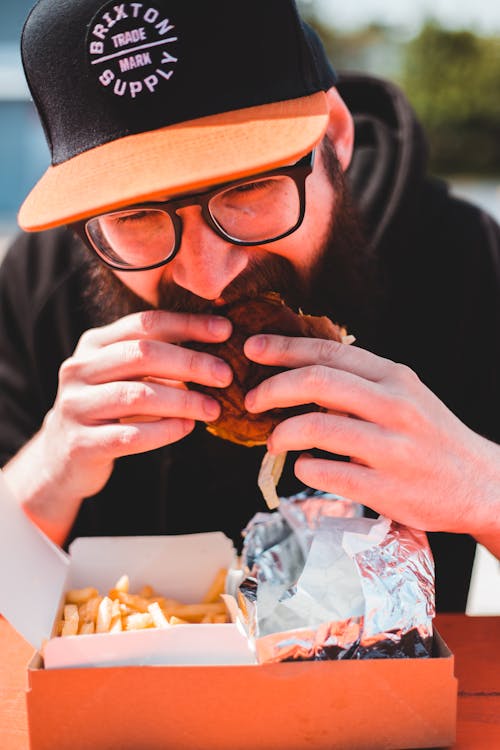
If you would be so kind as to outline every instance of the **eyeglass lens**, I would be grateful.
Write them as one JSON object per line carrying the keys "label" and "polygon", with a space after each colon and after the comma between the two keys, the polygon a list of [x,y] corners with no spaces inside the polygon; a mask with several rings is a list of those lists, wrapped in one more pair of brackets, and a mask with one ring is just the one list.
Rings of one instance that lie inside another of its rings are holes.
{"label": "eyeglass lens", "polygon": [[[227,240],[255,243],[279,237],[295,226],[299,219],[301,209],[299,192],[295,180],[287,175],[276,175],[261,178],[221,190],[210,198],[207,207],[212,220]],[[88,235],[97,250],[112,263],[129,267],[149,266],[167,259],[176,250],[176,229],[167,209],[149,207],[111,212],[89,220],[86,225]]]}

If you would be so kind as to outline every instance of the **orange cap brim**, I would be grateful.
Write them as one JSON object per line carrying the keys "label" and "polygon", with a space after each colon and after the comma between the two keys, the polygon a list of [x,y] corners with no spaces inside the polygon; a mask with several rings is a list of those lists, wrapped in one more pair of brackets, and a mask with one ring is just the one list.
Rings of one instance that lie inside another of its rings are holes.
{"label": "orange cap brim", "polygon": [[223,113],[173,125],[160,129],[124,137],[86,151],[58,165],[49,167],[22,204],[18,217],[19,226],[26,231],[36,231],[74,222],[109,210],[150,200],[159,200],[271,169],[298,159],[309,151],[323,136],[329,120],[326,94],[322,90],[310,96]]}

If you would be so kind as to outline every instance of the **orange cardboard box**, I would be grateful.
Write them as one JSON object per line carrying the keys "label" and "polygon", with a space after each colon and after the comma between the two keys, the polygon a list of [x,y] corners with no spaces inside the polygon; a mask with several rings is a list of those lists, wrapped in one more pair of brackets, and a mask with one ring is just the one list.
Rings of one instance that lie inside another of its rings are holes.
{"label": "orange cardboard box", "polygon": [[[45,662],[38,651],[27,668],[27,700],[31,750],[188,750],[299,750],[306,749],[380,750],[451,746],[455,738],[457,685],[453,656],[436,633],[433,658],[255,664],[253,654],[236,624],[219,625],[182,625],[163,630],[55,638],[45,644]],[[53,545],[28,521],[8,493],[0,475],[0,608],[7,618],[37,649],[51,633],[66,587],[78,585],[110,586],[125,571],[131,579],[131,588],[149,582],[162,593],[193,602],[203,593],[221,561],[230,562],[233,554],[231,542],[220,533],[173,537],[76,539],[68,556]],[[176,590],[162,589],[159,581],[175,581]]]}

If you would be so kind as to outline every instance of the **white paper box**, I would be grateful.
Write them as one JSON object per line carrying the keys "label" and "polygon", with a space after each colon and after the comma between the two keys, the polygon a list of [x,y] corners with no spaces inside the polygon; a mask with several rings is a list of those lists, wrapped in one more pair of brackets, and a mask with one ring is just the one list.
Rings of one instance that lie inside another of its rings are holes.
{"label": "white paper box", "polygon": [[187,603],[200,602],[220,568],[229,568],[234,563],[235,552],[231,541],[221,532],[172,536],[112,537],[77,538],[70,546],[68,555],[59,549],[28,519],[12,496],[0,471],[0,610],[16,629],[38,650],[43,645],[45,669],[55,668],[163,664],[253,664],[256,660],[246,637],[235,624],[210,624],[178,625],[163,629],[149,629],[105,634],[53,637],[55,623],[61,610],[65,591],[72,588],[95,587],[104,595],[124,573],[129,576],[131,593],[138,591],[146,584],[151,585],[157,593]]}

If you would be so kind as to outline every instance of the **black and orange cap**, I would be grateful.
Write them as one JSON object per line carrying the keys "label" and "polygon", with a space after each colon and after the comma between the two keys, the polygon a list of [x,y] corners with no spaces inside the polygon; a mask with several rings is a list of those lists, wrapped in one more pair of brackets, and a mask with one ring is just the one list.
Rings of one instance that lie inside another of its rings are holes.
{"label": "black and orange cap", "polygon": [[251,4],[230,0],[154,0],[150,2],[126,2],[87,0],[39,0],[25,22],[21,44],[24,71],[51,150],[51,165],[23,202],[18,217],[20,226],[29,232],[65,224],[136,202],[164,198],[263,171],[302,157],[322,137],[328,122],[326,92],[337,80],[317,34],[301,19],[294,0],[252,0]]}

